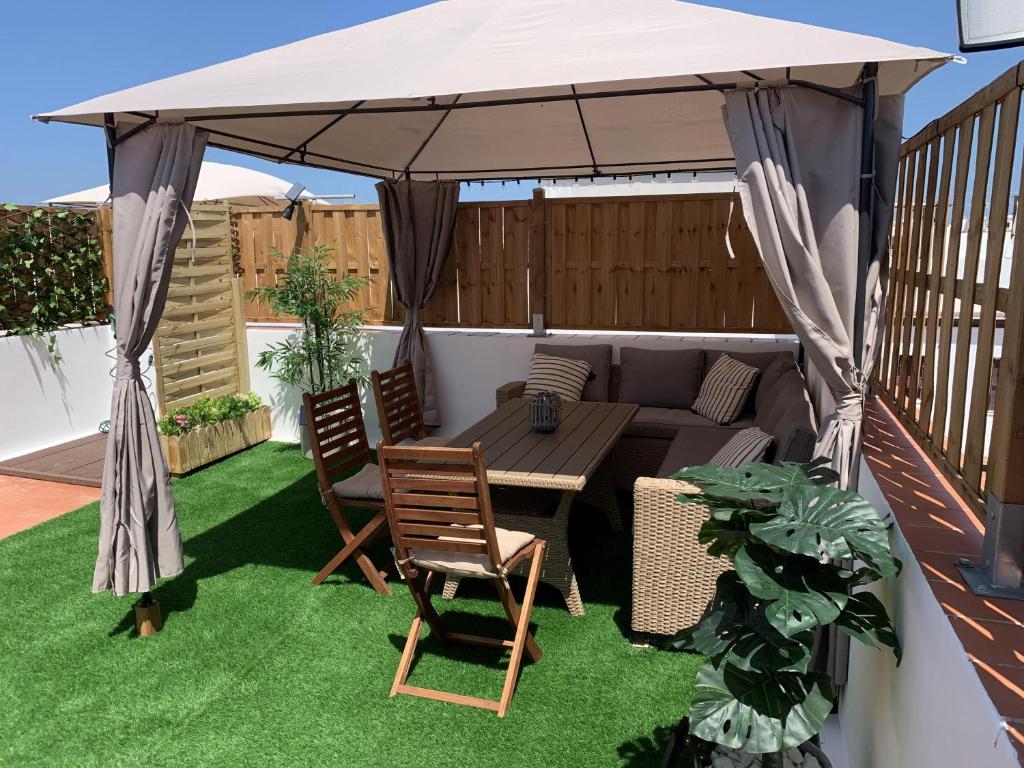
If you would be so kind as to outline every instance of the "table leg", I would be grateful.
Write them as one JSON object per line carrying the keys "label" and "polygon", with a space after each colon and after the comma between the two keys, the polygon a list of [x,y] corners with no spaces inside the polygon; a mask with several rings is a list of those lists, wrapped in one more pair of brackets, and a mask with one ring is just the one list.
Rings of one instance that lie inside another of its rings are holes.
{"label": "table leg", "polygon": [[588,480],[581,494],[581,501],[604,512],[612,529],[617,532],[622,532],[624,528],[624,521],[613,484],[607,474],[600,469]]}

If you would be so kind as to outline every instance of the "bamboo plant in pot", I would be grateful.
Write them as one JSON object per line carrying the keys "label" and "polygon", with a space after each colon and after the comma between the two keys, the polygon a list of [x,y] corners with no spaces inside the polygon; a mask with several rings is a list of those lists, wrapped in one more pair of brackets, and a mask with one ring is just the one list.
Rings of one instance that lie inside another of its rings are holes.
{"label": "bamboo plant in pot", "polygon": [[899,664],[901,651],[894,627],[881,601],[860,587],[898,573],[900,566],[889,548],[887,522],[857,493],[832,487],[838,476],[820,460],[807,465],[753,463],[737,469],[708,464],[683,469],[674,476],[699,490],[682,495],[679,501],[704,503],[711,512],[698,537],[712,555],[730,557],[735,567],[719,576],[715,597],[701,621],[669,641],[670,648],[703,654],[708,659],[699,672],[690,712],[671,741],[663,766],[749,766],[830,765],[814,742],[834,702],[829,677],[810,668],[816,628],[828,625],[868,645],[892,647]]}
{"label": "bamboo plant in pot", "polygon": [[[353,379],[365,381],[365,361],[360,350],[360,327],[364,322],[364,310],[352,307],[360,290],[368,284],[368,278],[332,274],[327,265],[331,249],[323,245],[306,250],[297,250],[286,257],[275,249],[274,258],[286,261],[286,269],[275,285],[258,287],[248,292],[245,298],[265,303],[277,316],[295,316],[302,326],[285,340],[270,345],[258,354],[256,365],[286,385],[311,394],[326,392]],[[301,447],[304,456],[311,458],[304,408],[300,407],[299,416]]]}

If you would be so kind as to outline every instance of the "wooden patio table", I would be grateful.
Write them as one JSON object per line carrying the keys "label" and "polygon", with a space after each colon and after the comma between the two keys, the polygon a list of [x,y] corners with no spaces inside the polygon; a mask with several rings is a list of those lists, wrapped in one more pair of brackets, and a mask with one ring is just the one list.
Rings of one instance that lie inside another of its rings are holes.
{"label": "wooden patio table", "polygon": [[[531,430],[528,398],[512,399],[446,443],[450,447],[468,447],[478,441],[482,443],[489,485],[539,489],[561,492],[559,504],[551,523],[558,526],[557,541],[549,540],[547,559],[558,558],[560,550],[564,549],[565,566],[569,567],[567,532],[569,510],[577,494],[583,492],[587,502],[605,512],[614,529],[622,530],[621,518],[612,484],[595,472],[637,413],[638,406],[632,404],[564,401],[561,407],[561,422],[553,433],[539,433]],[[553,579],[541,578],[561,588],[572,615],[582,615],[583,608],[571,569],[565,575],[568,580],[563,584],[559,567],[550,562]],[[454,595],[455,583],[446,584],[445,597]]]}

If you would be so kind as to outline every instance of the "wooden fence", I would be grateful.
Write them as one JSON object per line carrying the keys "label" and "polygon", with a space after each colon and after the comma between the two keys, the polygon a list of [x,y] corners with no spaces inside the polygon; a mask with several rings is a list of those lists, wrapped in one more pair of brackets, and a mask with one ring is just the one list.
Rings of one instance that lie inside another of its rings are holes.
{"label": "wooden fence", "polygon": [[[248,291],[258,286],[274,284],[285,268],[285,260],[274,257],[275,251],[287,256],[296,249],[325,245],[332,249],[336,274],[370,278],[370,284],[361,291],[357,305],[365,310],[368,323],[378,324],[395,320],[390,311],[387,259],[377,205],[320,206],[312,207],[304,205],[297,208],[293,219],[288,221],[281,217],[281,207],[239,207],[232,210],[232,219],[237,240],[236,271],[241,277],[244,290]],[[264,303],[245,301],[245,318],[251,321],[288,320],[272,314]]]}
{"label": "wooden fence", "polygon": [[189,404],[201,396],[217,397],[224,394],[249,391],[248,359],[243,312],[241,280],[234,277],[232,229],[229,211],[225,206],[194,205],[190,213],[195,227],[195,250],[192,246],[192,232],[188,227],[175,253],[166,305],[153,341],[156,390],[161,413]]}
{"label": "wooden fence", "polygon": [[[455,243],[436,292],[421,315],[425,324],[446,327],[529,327],[531,314],[542,312],[550,328],[760,332],[791,332],[763,268],[739,206],[731,194],[565,199],[535,195],[532,200],[459,204]],[[281,218],[277,209],[232,209],[238,236],[238,269],[247,290],[277,278],[285,264],[272,258],[272,251],[326,244],[333,249],[338,272],[372,277],[360,301],[372,322],[392,323],[401,321],[401,308],[391,301],[386,256],[377,206],[306,206],[290,223]],[[248,302],[245,316],[250,320],[270,320],[265,308]],[[735,259],[727,253],[725,234],[729,233]]]}
{"label": "wooden fence", "polygon": [[[1018,134],[1024,62],[907,141],[902,148],[892,247],[892,270],[884,345],[872,384],[968,502],[981,514],[988,492],[1007,503],[1024,503],[1024,284],[1024,221],[1010,207],[1012,185],[1021,162]],[[995,355],[999,333],[1002,337],[1001,360]]]}

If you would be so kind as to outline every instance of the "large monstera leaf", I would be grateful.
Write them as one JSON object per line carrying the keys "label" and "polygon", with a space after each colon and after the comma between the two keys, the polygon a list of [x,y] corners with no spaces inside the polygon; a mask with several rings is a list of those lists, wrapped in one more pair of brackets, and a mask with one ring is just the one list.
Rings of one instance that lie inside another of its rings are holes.
{"label": "large monstera leaf", "polygon": [[835,488],[807,485],[789,490],[783,497],[771,519],[751,523],[749,531],[766,543],[793,553],[820,559],[860,559],[881,577],[893,575],[900,569],[890,550],[886,523],[869,503],[856,493]]}
{"label": "large monstera leaf", "polygon": [[850,596],[844,609],[834,622],[840,630],[871,647],[882,645],[892,648],[898,664],[902,661],[902,651],[897,634],[884,606],[875,595],[869,592],[859,592]]}
{"label": "large monstera leaf", "polygon": [[826,676],[816,673],[749,671],[726,665],[719,669],[707,662],[698,673],[695,694],[690,709],[691,731],[697,737],[749,753],[775,752],[796,747],[820,732],[832,706],[832,694],[830,684]]}
{"label": "large monstera leaf", "polygon": [[769,623],[765,615],[765,602],[753,597],[734,571],[722,573],[717,582],[716,591],[709,614],[696,626],[680,633],[670,643],[676,649],[697,652],[709,658],[716,667],[728,664],[743,670],[771,670],[805,672],[810,660],[814,637],[811,631],[802,632],[791,638],[785,637]]}
{"label": "large monstera leaf", "polygon": [[697,486],[705,496],[742,502],[778,502],[792,489],[812,484],[828,482],[834,473],[821,467],[818,463],[807,465],[788,463],[777,465],[758,463],[750,463],[739,468],[733,468],[710,464],[684,468],[674,475],[674,479],[685,481]]}
{"label": "large monstera leaf", "polygon": [[820,563],[805,557],[779,554],[765,546],[750,544],[741,548],[735,555],[734,562],[736,572],[753,595],[766,601],[765,616],[769,623],[785,637],[790,638],[819,624],[831,624],[840,614],[848,601],[848,584],[845,579],[851,575],[834,567],[823,567]]}

